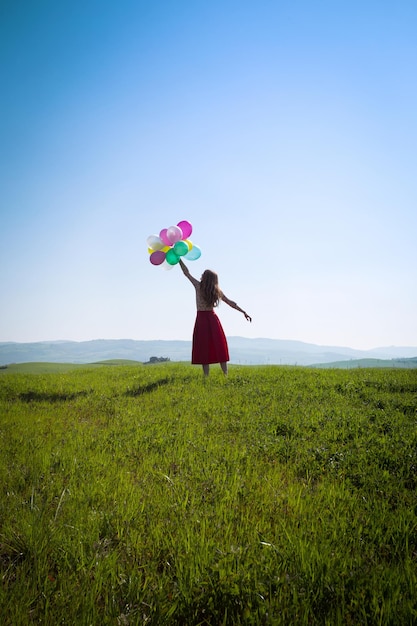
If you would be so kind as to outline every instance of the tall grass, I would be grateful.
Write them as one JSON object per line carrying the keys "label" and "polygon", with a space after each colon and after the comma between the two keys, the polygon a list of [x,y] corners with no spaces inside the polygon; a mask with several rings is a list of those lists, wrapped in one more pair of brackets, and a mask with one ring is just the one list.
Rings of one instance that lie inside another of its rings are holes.
{"label": "tall grass", "polygon": [[0,374],[0,565],[1,569],[0,612],[3,624],[116,624],[192,625],[203,624],[329,624],[417,624],[417,370],[317,370],[305,368],[232,366],[227,380],[215,369],[208,380],[203,380],[200,371],[184,364],[169,363],[151,366],[94,367],[47,374]]}

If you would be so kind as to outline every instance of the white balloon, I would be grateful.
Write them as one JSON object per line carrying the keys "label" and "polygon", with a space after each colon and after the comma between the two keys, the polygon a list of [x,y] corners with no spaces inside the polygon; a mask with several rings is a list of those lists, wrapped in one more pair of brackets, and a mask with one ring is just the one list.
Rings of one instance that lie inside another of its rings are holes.
{"label": "white balloon", "polygon": [[151,235],[147,238],[146,242],[147,240],[148,247],[155,251],[157,250],[161,250],[165,245],[164,243],[158,235]]}

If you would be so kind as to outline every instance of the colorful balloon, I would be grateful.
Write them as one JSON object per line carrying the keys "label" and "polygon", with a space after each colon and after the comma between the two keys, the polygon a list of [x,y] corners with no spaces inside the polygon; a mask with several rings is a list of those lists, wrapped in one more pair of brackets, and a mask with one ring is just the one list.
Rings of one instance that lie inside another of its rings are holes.
{"label": "colorful balloon", "polygon": [[166,253],[161,250],[154,250],[149,257],[151,264],[156,265],[160,265],[164,262],[166,257]]}
{"label": "colorful balloon", "polygon": [[175,252],[173,248],[171,248],[166,254],[166,260],[168,264],[173,265],[177,264],[179,261],[180,260],[178,255]]}
{"label": "colorful balloon", "polygon": [[193,245],[192,249],[186,254],[184,258],[191,261],[193,260],[197,260],[201,255],[201,250],[198,246],[194,245]]}
{"label": "colorful balloon", "polygon": [[176,242],[173,247],[174,252],[180,257],[185,255],[190,251],[186,242],[181,240],[181,241]]}
{"label": "colorful balloon", "polygon": [[156,235],[150,235],[147,239],[147,243],[149,248],[153,250],[159,250],[163,248],[165,244],[164,243],[160,237]]}
{"label": "colorful balloon", "polygon": [[201,251],[199,247],[194,245],[188,238],[192,232],[192,226],[187,220],[181,220],[177,225],[162,229],[158,235],[151,235],[147,238],[147,242],[150,261],[152,265],[159,265],[165,269],[172,269],[175,265],[179,263],[181,257],[190,261],[198,259],[201,255]]}
{"label": "colorful balloon", "polygon": [[183,235],[182,230],[177,226],[170,226],[167,230],[167,238],[171,244],[171,245],[182,239]]}
{"label": "colorful balloon", "polygon": [[181,239],[186,239],[191,235],[192,231],[192,225],[187,221],[184,220],[180,222],[176,225],[181,229],[183,235]]}
{"label": "colorful balloon", "polygon": [[167,229],[165,228],[161,230],[159,236],[166,246],[170,247],[171,245],[171,243],[167,235]]}

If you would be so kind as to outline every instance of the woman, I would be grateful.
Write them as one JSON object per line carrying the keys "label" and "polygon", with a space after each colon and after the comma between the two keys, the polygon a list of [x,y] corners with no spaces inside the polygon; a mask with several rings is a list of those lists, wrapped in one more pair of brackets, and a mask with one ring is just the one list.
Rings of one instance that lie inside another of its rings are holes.
{"label": "woman", "polygon": [[202,364],[205,377],[209,375],[209,365],[213,363],[219,363],[224,374],[228,373],[227,364],[229,357],[227,341],[220,321],[213,309],[217,306],[221,300],[233,308],[244,314],[247,321],[252,321],[251,317],[234,302],[228,299],[218,286],[218,275],[210,270],[204,270],[200,282],[192,276],[184,262],[180,260],[180,265],[184,274],[188,278],[195,288],[196,294],[197,315],[193,332],[192,355],[192,364]]}

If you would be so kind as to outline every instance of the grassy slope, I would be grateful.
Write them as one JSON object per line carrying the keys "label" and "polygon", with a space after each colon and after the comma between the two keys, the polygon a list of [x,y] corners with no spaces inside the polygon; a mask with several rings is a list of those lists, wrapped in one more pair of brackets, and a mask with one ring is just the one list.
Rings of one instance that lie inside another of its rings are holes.
{"label": "grassy slope", "polygon": [[87,369],[98,366],[117,366],[140,365],[140,363],[132,360],[116,359],[112,359],[89,364],[67,363],[43,362],[32,362],[12,364],[6,366],[0,367],[0,375],[22,373],[27,374],[66,373],[74,370]]}
{"label": "grassy slope", "polygon": [[153,366],[85,367],[48,374],[18,373],[0,377],[1,496],[0,559],[3,585],[0,589],[0,614],[5,624],[43,623],[48,624],[411,624],[416,622],[417,487],[417,373],[412,370],[320,370],[280,367],[232,367],[227,380],[214,368],[210,380],[202,381],[200,371],[187,365],[170,363]]}

